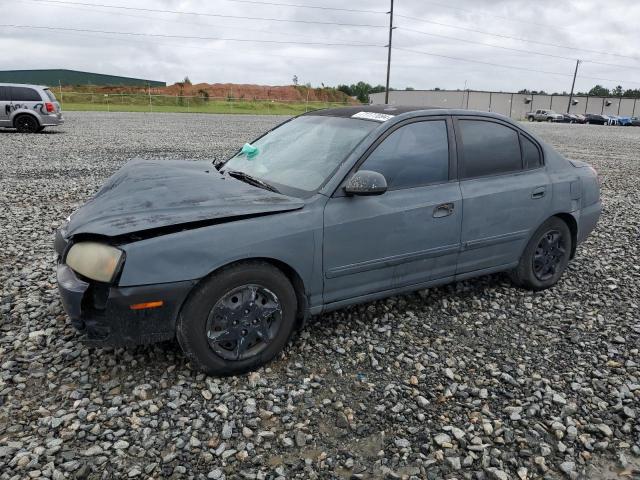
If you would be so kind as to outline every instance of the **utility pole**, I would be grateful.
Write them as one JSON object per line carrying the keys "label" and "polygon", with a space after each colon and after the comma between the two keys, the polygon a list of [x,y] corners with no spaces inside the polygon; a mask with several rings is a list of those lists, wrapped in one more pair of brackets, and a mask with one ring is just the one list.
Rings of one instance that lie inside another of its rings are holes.
{"label": "utility pole", "polygon": [[389,92],[390,72],[391,62],[392,42],[393,22],[393,18],[394,0],[390,0],[390,11],[387,13],[390,15],[389,20],[389,32],[388,55],[387,70],[386,79],[385,100],[385,104],[389,104]]}
{"label": "utility pole", "polygon": [[574,90],[578,67],[581,62],[580,60],[576,60],[576,64],[573,79],[570,96],[567,109],[567,115],[570,111],[570,107],[571,108]]}

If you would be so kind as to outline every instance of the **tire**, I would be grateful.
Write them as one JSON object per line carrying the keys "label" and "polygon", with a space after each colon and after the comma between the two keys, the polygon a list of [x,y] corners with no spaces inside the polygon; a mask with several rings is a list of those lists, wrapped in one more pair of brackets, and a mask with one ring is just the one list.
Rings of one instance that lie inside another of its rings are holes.
{"label": "tire", "polygon": [[523,253],[518,266],[511,273],[511,279],[518,286],[535,291],[547,289],[556,284],[567,266],[572,249],[573,242],[570,230],[565,222],[557,217],[551,217],[538,228],[529,241]]}
{"label": "tire", "polygon": [[552,118],[548,118],[547,121],[547,122],[552,123],[553,121],[553,119]]}
{"label": "tire", "polygon": [[38,121],[31,115],[24,114],[17,116],[14,120],[14,126],[19,133],[36,133],[40,126]]}
{"label": "tire", "polygon": [[296,294],[288,278],[277,268],[267,262],[247,262],[222,269],[199,284],[190,295],[178,318],[176,337],[184,353],[195,368],[209,375],[226,376],[244,373],[264,365],[273,359],[286,345],[295,327],[297,308]]}
{"label": "tire", "polygon": [[534,117],[533,116],[529,116],[528,118],[529,122],[533,122],[534,121]]}
{"label": "tire", "polygon": [[43,126],[39,126],[37,130],[38,133],[42,132],[43,130],[44,132],[45,127]]}

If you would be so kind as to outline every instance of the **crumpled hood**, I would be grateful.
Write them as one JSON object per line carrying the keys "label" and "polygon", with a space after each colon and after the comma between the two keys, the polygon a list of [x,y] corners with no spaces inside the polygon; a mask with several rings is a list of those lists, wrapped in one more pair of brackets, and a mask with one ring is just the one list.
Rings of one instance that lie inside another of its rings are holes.
{"label": "crumpled hood", "polygon": [[282,212],[302,208],[304,204],[301,200],[259,188],[221,174],[208,162],[132,160],[116,172],[94,196],[74,214],[65,228],[67,237],[83,233],[113,236],[196,222],[222,219],[232,217]]}

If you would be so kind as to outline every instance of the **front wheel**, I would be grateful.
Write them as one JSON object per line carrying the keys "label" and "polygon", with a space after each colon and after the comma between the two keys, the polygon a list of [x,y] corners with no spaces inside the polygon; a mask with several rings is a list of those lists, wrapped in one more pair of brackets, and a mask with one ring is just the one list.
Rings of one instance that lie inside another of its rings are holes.
{"label": "front wheel", "polygon": [[571,233],[566,223],[557,217],[552,217],[536,230],[526,247],[518,265],[515,270],[511,272],[511,277],[516,285],[533,290],[541,290],[546,289],[556,284],[567,266],[572,249],[572,238]]}
{"label": "front wheel", "polygon": [[279,269],[265,262],[250,262],[225,268],[205,280],[192,292],[177,322],[177,340],[194,367],[210,375],[223,376],[239,374],[258,368],[271,360],[284,348],[294,329],[297,311],[297,301],[295,292],[289,280]]}

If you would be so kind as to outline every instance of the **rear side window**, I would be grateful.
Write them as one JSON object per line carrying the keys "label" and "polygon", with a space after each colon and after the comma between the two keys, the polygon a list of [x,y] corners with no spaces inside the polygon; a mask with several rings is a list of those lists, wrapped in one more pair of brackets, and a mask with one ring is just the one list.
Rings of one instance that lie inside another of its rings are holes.
{"label": "rear side window", "polygon": [[384,175],[390,189],[399,189],[410,188],[435,183],[447,182],[449,177],[449,152],[447,126],[444,120],[414,122],[401,127],[389,135],[366,160],[360,169],[376,171]]}
{"label": "rear side window", "polygon": [[48,97],[50,101],[55,102],[57,101],[55,96],[52,91],[48,89],[44,89],[44,91]]}
{"label": "rear side window", "polygon": [[8,87],[6,87],[0,86],[0,101],[10,101],[9,92],[9,91]]}
{"label": "rear side window", "polygon": [[514,172],[522,169],[522,162],[518,134],[515,130],[497,123],[478,120],[460,120],[459,124],[461,131],[463,147],[462,178],[470,178]]}
{"label": "rear side window", "polygon": [[11,99],[13,102],[20,101],[34,101],[41,102],[42,100],[39,93],[35,90],[31,88],[23,87],[9,87],[10,91]]}
{"label": "rear side window", "polygon": [[521,135],[522,152],[523,156],[524,166],[525,169],[534,169],[542,166],[542,160],[540,152],[537,146],[533,142],[523,135]]}

